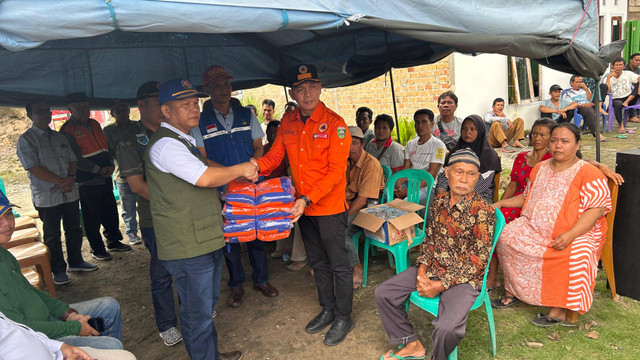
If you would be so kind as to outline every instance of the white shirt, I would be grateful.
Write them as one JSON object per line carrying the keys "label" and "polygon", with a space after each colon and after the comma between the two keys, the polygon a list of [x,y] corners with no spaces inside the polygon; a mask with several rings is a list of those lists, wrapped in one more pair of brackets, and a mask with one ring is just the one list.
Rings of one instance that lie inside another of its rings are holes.
{"label": "white shirt", "polygon": [[[444,164],[446,152],[447,150],[445,144],[438,138],[432,135],[431,138],[425,143],[421,145],[418,144],[419,137],[416,137],[408,141],[405,150],[405,159],[411,160],[411,169],[421,169],[428,172],[431,163]],[[435,186],[437,179],[434,178],[434,186]]]}
{"label": "white shirt", "polygon": [[[614,77],[616,76],[611,77],[610,82],[610,87],[609,91],[611,92],[614,99],[625,98],[631,94],[632,84],[638,82],[638,75],[632,72],[627,70],[628,71],[623,71],[619,78]],[[606,84],[606,78],[605,81]]]}
{"label": "white shirt", "polygon": [[585,90],[583,89],[574,90],[571,88],[567,90],[566,90],[562,98],[565,99],[570,100],[568,101],[579,103],[577,104],[582,105],[590,101],[591,100],[587,98],[587,94]]}
{"label": "white shirt", "polygon": [[497,121],[501,122],[503,130],[506,130],[508,127],[508,118],[495,115],[493,111],[494,110],[487,112],[484,117],[484,121],[488,124],[492,124],[492,123]]}
{"label": "white shirt", "polygon": [[43,333],[34,331],[25,325],[17,323],[9,319],[0,311],[0,359],[5,360],[21,360],[26,359],[51,360],[62,360],[63,356],[60,349],[63,344],[62,342],[50,339]]}
{"label": "white shirt", "polygon": [[[184,144],[177,140],[169,137],[164,137],[156,142],[149,150],[149,156],[152,164],[162,172],[169,173],[193,185],[195,185],[198,180],[207,169],[208,167],[187,148]],[[184,133],[164,121],[161,126],[166,128],[178,134],[183,139],[196,146],[196,140],[191,136]]]}

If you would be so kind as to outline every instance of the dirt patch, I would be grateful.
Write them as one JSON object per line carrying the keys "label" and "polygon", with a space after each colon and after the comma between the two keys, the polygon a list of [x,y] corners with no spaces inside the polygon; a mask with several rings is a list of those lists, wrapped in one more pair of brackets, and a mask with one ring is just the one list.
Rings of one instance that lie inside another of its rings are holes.
{"label": "dirt patch", "polygon": [[[358,325],[343,344],[331,348],[322,344],[322,334],[310,335],[304,332],[305,324],[320,311],[314,280],[308,273],[309,267],[297,272],[287,271],[285,262],[269,258],[270,282],[281,292],[278,298],[267,298],[251,289],[249,258],[244,252],[243,259],[248,280],[245,286],[245,299],[241,308],[231,309],[225,305],[229,292],[227,271],[223,270],[220,299],[217,308],[219,314],[215,320],[219,336],[219,347],[221,351],[242,350],[245,354],[244,360],[287,359],[375,359],[390,348],[374,302],[374,286],[396,274],[389,266],[385,254],[370,261],[368,287],[355,291],[353,317]],[[152,307],[148,269],[149,255],[144,246],[135,246],[134,251],[126,253],[114,253],[114,260],[107,262],[97,262],[100,267],[99,271],[84,274],[70,273],[71,284],[57,287],[60,300],[71,303],[101,296],[112,296],[121,303],[123,322],[123,342],[126,349],[131,351],[140,359],[187,359],[183,343],[168,349],[161,341],[155,323]],[[5,179],[9,198],[22,207],[22,213],[32,210],[28,180],[15,155],[15,144],[19,135],[30,126],[30,122],[19,109],[0,109],[0,155],[2,159],[0,173]],[[609,140],[602,144],[602,161],[614,169],[616,151],[640,147],[640,134],[629,135],[627,139],[614,139],[612,133],[607,133]],[[432,329],[430,319],[418,311],[411,311],[410,316],[419,337],[428,343]],[[595,149],[593,137],[585,135],[582,149],[586,158],[595,158]],[[514,156],[502,156],[503,169],[511,168]],[[483,321],[483,312],[475,312],[470,315],[470,322]],[[83,254],[89,260],[89,245],[85,241]],[[273,250],[274,244],[267,244],[268,252]]]}

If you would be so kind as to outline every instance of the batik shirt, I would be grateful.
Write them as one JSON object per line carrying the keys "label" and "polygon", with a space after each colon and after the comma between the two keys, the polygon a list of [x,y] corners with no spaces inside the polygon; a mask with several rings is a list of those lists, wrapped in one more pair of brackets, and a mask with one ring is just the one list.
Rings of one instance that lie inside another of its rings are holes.
{"label": "batik shirt", "polygon": [[450,193],[448,192],[435,198],[430,208],[429,220],[423,247],[423,254],[417,259],[417,265],[426,264],[426,275],[431,278],[438,277],[445,289],[461,284],[468,283],[477,290],[481,289],[485,270],[489,261],[493,240],[493,234],[496,222],[495,209],[474,191],[467,195],[450,207]]}

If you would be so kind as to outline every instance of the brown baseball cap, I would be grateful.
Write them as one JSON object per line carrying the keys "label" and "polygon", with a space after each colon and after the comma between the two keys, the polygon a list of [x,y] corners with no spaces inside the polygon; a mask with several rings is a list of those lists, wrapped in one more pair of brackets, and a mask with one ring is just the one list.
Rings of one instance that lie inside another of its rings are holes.
{"label": "brown baseball cap", "polygon": [[222,66],[218,65],[212,65],[204,71],[203,76],[203,86],[205,86],[212,82],[213,82],[221,78],[230,79],[234,79]]}

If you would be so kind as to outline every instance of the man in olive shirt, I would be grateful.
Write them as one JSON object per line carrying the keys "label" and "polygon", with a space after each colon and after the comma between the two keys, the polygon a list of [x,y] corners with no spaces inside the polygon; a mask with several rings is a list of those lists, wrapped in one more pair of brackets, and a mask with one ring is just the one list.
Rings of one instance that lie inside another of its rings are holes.
{"label": "man in olive shirt", "polygon": [[119,140],[113,144],[117,163],[119,164],[120,176],[137,196],[138,207],[137,208],[140,220],[140,229],[143,240],[150,253],[150,268],[151,288],[155,319],[161,337],[167,346],[172,346],[182,341],[181,332],[176,328],[177,322],[173,292],[172,277],[159,261],[157,252],[156,239],[151,216],[148,186],[144,177],[144,163],[143,158],[150,137],[159,127],[164,118],[160,110],[158,95],[160,83],[156,81],[149,81],[140,86],[137,93],[140,121],[131,123],[126,132],[120,136]]}
{"label": "man in olive shirt", "polygon": [[[137,234],[138,223],[136,217],[136,195],[131,189],[126,180],[120,174],[118,162],[116,158],[113,177],[116,181],[122,209],[121,216],[125,226],[130,245],[136,245],[141,243],[142,241]],[[109,150],[115,158],[115,147],[118,142],[137,125],[137,121],[130,121],[130,110],[129,105],[116,99],[110,108],[110,114],[116,119],[115,123],[108,125],[103,129],[106,137]]]}

